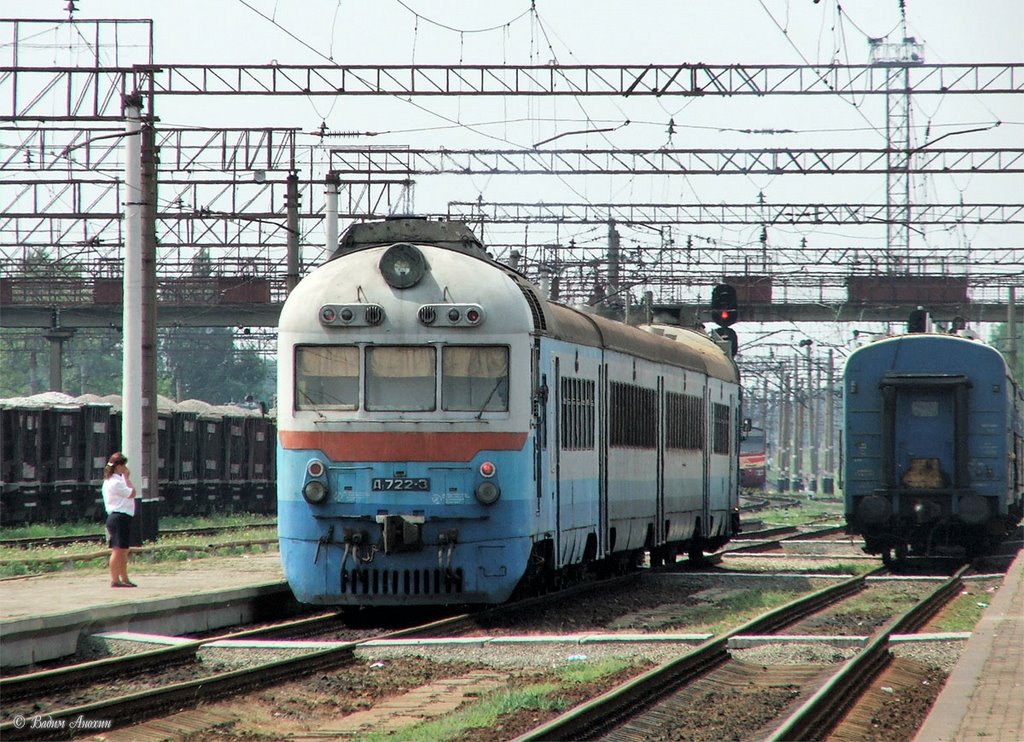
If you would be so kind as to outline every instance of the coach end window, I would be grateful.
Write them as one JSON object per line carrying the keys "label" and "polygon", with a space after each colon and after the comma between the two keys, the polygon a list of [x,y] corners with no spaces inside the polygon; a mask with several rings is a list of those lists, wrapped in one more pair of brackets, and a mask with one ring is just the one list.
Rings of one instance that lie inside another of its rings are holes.
{"label": "coach end window", "polygon": [[359,396],[359,348],[355,346],[297,346],[295,350],[295,410],[321,409],[342,410],[354,410],[358,408]]}
{"label": "coach end window", "polygon": [[366,409],[380,411],[431,411],[436,409],[436,353],[434,347],[412,346],[379,346],[367,348],[366,399]]}
{"label": "coach end window", "polygon": [[443,409],[450,411],[469,411],[479,413],[486,411],[507,411],[509,390],[509,352],[507,347],[479,346],[448,346],[443,349],[442,362],[441,396]]}

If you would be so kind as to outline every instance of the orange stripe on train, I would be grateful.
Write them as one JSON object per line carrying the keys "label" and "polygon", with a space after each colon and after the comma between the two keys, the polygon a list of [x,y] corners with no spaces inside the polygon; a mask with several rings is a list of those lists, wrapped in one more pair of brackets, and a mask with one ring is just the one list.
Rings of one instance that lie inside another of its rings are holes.
{"label": "orange stripe on train", "polygon": [[279,431],[279,440],[283,449],[309,449],[320,450],[332,460],[358,462],[383,461],[469,461],[482,450],[522,450],[528,435],[524,432],[458,433],[432,432],[406,432],[402,433],[362,432]]}

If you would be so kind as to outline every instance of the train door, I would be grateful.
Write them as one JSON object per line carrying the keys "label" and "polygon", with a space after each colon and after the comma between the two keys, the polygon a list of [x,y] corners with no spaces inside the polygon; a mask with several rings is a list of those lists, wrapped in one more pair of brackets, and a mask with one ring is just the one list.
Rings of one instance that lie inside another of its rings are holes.
{"label": "train door", "polygon": [[966,464],[966,443],[958,443],[957,431],[965,429],[967,383],[964,377],[885,377],[882,382],[883,410],[883,469],[888,487],[938,489],[960,484]]}
{"label": "train door", "polygon": [[555,354],[554,409],[551,454],[554,458],[556,545],[559,566],[595,559],[597,555],[600,502],[597,423],[598,419],[597,397],[600,360],[577,350]]}

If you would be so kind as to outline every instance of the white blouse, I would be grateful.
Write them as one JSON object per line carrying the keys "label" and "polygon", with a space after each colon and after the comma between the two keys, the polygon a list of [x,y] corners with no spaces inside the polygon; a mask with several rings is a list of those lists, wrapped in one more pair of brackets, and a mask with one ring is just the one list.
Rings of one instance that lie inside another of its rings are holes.
{"label": "white blouse", "polygon": [[124,476],[118,472],[103,481],[102,491],[105,507],[108,514],[119,512],[134,516],[136,506],[135,499],[131,497],[133,490],[127,483]]}

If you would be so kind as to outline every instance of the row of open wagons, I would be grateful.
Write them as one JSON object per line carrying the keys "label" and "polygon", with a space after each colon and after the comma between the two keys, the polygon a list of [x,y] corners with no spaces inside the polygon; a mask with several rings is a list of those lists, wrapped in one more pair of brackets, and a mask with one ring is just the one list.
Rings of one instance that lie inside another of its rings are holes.
{"label": "row of open wagons", "polygon": [[[101,520],[104,513],[101,492],[104,466],[112,452],[121,450],[121,401],[119,395],[73,397],[56,391],[26,397],[0,399],[0,526],[49,521]],[[256,405],[212,405],[199,400],[175,401],[158,397],[158,488],[145,497],[160,500],[160,513],[174,515],[206,515],[219,512],[274,513],[276,435],[275,422]]]}

